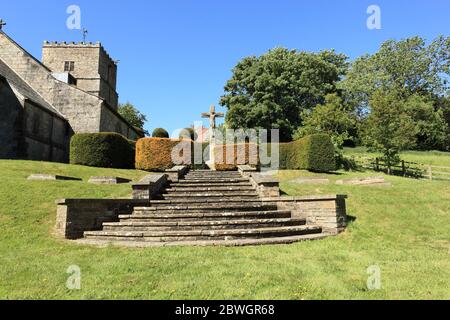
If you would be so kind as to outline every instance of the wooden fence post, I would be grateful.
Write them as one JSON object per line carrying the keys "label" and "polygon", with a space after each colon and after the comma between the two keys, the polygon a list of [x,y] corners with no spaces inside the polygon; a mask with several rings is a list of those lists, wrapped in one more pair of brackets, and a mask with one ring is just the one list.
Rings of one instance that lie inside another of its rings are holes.
{"label": "wooden fence post", "polygon": [[379,158],[376,158],[375,161],[375,171],[379,171]]}
{"label": "wooden fence post", "polygon": [[432,168],[430,164],[428,167],[428,172],[429,180],[432,180],[433,179],[432,174]]}
{"label": "wooden fence post", "polygon": [[406,176],[406,171],[405,162],[406,161],[402,160],[402,170],[403,176]]}

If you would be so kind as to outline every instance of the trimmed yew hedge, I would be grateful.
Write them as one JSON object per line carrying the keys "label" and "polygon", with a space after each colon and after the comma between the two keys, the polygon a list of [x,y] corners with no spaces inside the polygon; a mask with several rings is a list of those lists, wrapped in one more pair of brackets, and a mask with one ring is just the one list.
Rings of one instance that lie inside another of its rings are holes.
{"label": "trimmed yew hedge", "polygon": [[[328,172],[336,170],[334,147],[329,136],[322,134],[318,134],[305,137],[299,140],[289,143],[279,143],[280,169],[301,170],[307,170],[319,172]],[[171,168],[176,165],[189,165],[194,168],[204,168],[205,158],[202,164],[194,165],[194,151],[195,143],[189,139],[142,138],[136,144],[136,168],[149,171],[163,171]],[[214,152],[216,161],[216,169],[219,171],[229,171],[236,170],[238,165],[246,164],[259,166],[259,147],[255,144],[248,144],[216,145]],[[205,151],[208,145],[206,142],[199,149]],[[177,159],[176,164],[172,158],[173,151]],[[267,145],[269,152],[271,147]]]}
{"label": "trimmed yew hedge", "polygon": [[[139,169],[149,171],[164,171],[173,167],[176,165],[191,165],[193,155],[192,146],[193,142],[188,139],[177,139],[155,138],[142,138],[137,141],[136,146],[136,168]],[[175,152],[176,159],[172,158],[172,152]],[[173,162],[176,160],[177,163]]]}
{"label": "trimmed yew hedge", "polygon": [[325,134],[317,134],[313,135],[307,136],[299,140],[289,143],[285,146],[280,147],[280,159],[284,159],[280,161],[286,169],[295,170],[306,170],[320,172],[328,172],[336,170],[334,147],[330,137]]}
{"label": "trimmed yew hedge", "polygon": [[218,145],[215,146],[214,152],[216,164],[215,163],[216,170],[221,171],[230,171],[237,170],[237,165],[246,165],[259,166],[259,149],[258,145],[248,143],[242,144]]}
{"label": "trimmed yew hedge", "polygon": [[[280,169],[295,170],[307,170],[315,172],[328,172],[336,170],[335,155],[335,151],[330,137],[325,134],[318,134],[307,136],[299,140],[288,143],[279,143],[279,165]],[[270,156],[271,146],[269,143],[267,147]]]}
{"label": "trimmed yew hedge", "polygon": [[76,134],[71,138],[70,149],[70,163],[95,167],[114,168],[123,168],[125,169],[134,168],[135,148],[135,142],[130,140],[119,134],[115,133],[82,133],[80,134]]}

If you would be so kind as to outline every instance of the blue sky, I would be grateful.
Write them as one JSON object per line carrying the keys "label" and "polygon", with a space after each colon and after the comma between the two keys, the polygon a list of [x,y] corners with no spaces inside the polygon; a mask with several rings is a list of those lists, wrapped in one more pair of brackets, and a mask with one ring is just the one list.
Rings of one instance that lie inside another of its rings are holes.
{"label": "blue sky", "polygon": [[[113,58],[119,60],[118,87],[121,102],[130,101],[149,117],[148,130],[158,127],[164,127],[170,132],[200,120],[200,113],[208,110],[210,104],[218,104],[224,85],[231,75],[231,70],[241,58],[250,55],[259,55],[276,46],[312,51],[333,48],[354,58],[365,53],[375,52],[384,40],[419,35],[430,40],[441,34],[450,36],[450,1],[440,0],[370,0],[313,1],[301,0],[159,0],[130,0],[126,1],[106,0],[66,0],[12,1],[0,0],[0,17],[8,22],[5,31],[36,57],[41,58],[41,41],[80,41],[82,37],[80,30],[69,30],[66,26],[67,15],[66,10],[69,5],[78,5],[81,9],[81,24],[89,30],[88,41],[100,41]],[[381,8],[382,30],[370,30],[366,27],[367,7],[374,4]]]}

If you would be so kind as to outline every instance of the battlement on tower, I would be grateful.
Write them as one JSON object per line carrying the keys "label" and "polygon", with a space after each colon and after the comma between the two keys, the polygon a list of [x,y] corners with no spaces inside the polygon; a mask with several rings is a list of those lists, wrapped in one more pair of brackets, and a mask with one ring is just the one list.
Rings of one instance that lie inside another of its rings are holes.
{"label": "battlement on tower", "polygon": [[112,108],[117,108],[118,104],[118,96],[116,91],[117,71],[117,62],[111,58],[100,42],[70,42],[44,41],[42,52],[42,63],[56,74],[70,73],[71,76],[75,78],[77,87],[87,92],[98,96],[106,101]]}

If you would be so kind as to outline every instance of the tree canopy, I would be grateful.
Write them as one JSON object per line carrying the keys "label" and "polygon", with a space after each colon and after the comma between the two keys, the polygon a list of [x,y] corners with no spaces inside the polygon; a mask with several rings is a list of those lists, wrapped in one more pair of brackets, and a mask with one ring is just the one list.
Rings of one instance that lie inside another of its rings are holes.
{"label": "tree canopy", "polygon": [[266,129],[279,128],[281,140],[286,141],[290,140],[294,131],[300,126],[302,111],[311,109],[318,104],[323,103],[327,94],[336,92],[336,85],[347,69],[347,56],[330,51],[323,51],[318,53],[300,52],[283,48],[275,48],[259,57],[251,56],[240,61],[233,70],[232,78],[228,81],[225,87],[225,94],[221,99],[220,104],[228,108],[226,120],[227,126],[231,128],[259,128]]}
{"label": "tree canopy", "polygon": [[372,55],[365,55],[355,60],[345,78],[338,86],[346,93],[347,103],[350,103],[363,114],[370,111],[369,101],[373,93],[379,89],[393,89],[399,94],[399,98],[405,99],[414,94],[418,94],[422,96],[443,96],[449,94],[450,58],[450,38],[439,37],[427,45],[424,39],[416,36],[398,41],[390,40],[383,43],[379,51]]}
{"label": "tree canopy", "polygon": [[408,108],[407,103],[400,99],[400,93],[396,91],[385,91],[380,89],[374,92],[370,101],[371,108],[371,112],[366,120],[362,129],[364,142],[368,146],[373,150],[382,152],[388,165],[392,164],[398,161],[398,155],[400,151],[411,148],[415,146],[415,140],[414,138],[417,133],[417,128],[411,115],[407,112]]}
{"label": "tree canopy", "polygon": [[337,149],[341,149],[346,141],[352,140],[357,130],[357,119],[355,115],[350,112],[345,106],[342,99],[336,94],[330,94],[325,97],[325,104],[318,104],[312,111],[308,110],[303,111],[302,115],[303,123],[301,127],[295,132],[294,137],[296,140],[308,135],[312,134],[327,133],[331,138],[333,143]]}
{"label": "tree canopy", "polygon": [[118,111],[121,116],[131,125],[144,131],[144,132],[147,136],[149,132],[144,129],[144,126],[147,120],[147,117],[137,109],[134,105],[129,102],[128,102],[124,104],[119,104]]}

